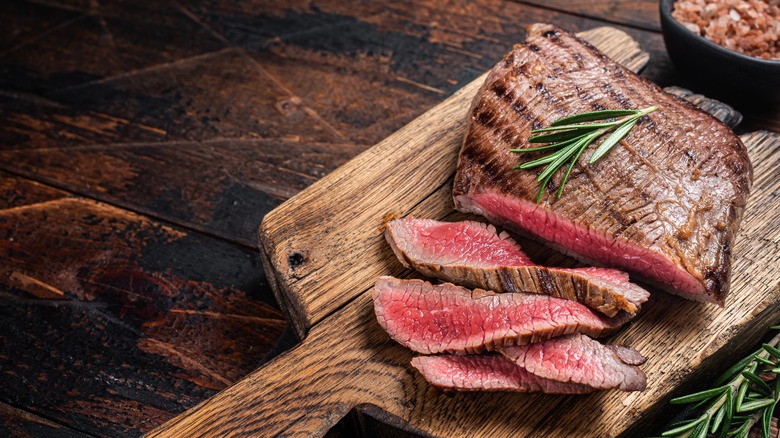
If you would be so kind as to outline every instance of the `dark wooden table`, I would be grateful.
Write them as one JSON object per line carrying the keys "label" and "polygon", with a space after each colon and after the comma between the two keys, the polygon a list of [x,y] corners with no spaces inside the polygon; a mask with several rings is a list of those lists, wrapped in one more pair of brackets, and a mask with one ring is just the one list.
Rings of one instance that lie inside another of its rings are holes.
{"label": "dark wooden table", "polygon": [[[12,0],[0,2],[0,343],[0,436],[135,436],[149,430],[231,384],[294,342],[265,278],[256,247],[255,230],[265,213],[439,102],[492,66],[522,36],[524,24],[545,20],[575,31],[606,25],[618,26],[636,38],[653,57],[643,75],[663,85],[678,84],[697,87],[678,76],[666,55],[659,29],[655,1],[407,1],[182,1]],[[331,432],[335,435],[392,434],[396,431],[355,412]],[[743,106],[747,127],[780,130],[778,111]]]}

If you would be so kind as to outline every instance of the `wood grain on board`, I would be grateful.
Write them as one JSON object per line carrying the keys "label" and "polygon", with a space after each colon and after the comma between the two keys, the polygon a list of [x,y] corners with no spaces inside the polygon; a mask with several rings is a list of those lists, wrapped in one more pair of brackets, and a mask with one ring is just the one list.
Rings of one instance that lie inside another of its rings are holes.
{"label": "wood grain on board", "polygon": [[[378,274],[409,275],[394,258],[382,235],[382,225],[389,217],[410,215],[440,219],[452,215],[451,178],[463,131],[462,119],[479,82],[465,88],[414,122],[270,213],[260,230],[267,271],[296,328],[307,337],[298,346],[196,408],[155,430],[151,436],[204,435],[321,435],[353,408],[410,431],[439,436],[632,436],[647,430],[648,424],[683,381],[708,373],[716,364],[751,347],[754,339],[780,317],[776,268],[780,262],[780,237],[772,233],[780,224],[773,207],[780,193],[780,183],[773,176],[780,168],[780,138],[775,134],[760,132],[742,136],[755,165],[754,191],[737,240],[732,291],[725,310],[660,293],[654,295],[634,322],[610,341],[635,346],[649,361],[642,367],[648,375],[648,390],[635,393],[609,391],[583,396],[465,393],[446,395],[427,384],[408,364],[413,353],[392,342],[375,321],[369,290]],[[623,54],[642,64],[637,46]],[[618,52],[612,58],[627,59]]]}

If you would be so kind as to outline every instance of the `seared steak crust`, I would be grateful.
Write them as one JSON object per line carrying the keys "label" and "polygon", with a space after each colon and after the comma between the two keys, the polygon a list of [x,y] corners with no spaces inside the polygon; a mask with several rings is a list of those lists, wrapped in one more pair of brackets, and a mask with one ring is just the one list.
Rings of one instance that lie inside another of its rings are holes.
{"label": "seared steak crust", "polygon": [[[481,214],[493,221],[548,243],[577,258],[630,271],[666,290],[694,300],[717,302],[722,305],[729,290],[731,250],[751,185],[752,168],[744,145],[725,124],[618,65],[589,44],[552,25],[538,24],[530,26],[525,44],[518,45],[492,71],[474,101],[469,117],[469,126],[459,158],[453,193],[457,209]],[[538,205],[535,201],[539,186],[535,178],[542,170],[520,171],[511,168],[544,153],[512,154],[508,149],[526,147],[532,129],[543,127],[564,116],[601,109],[637,109],[655,105],[660,109],[643,118],[620,144],[594,165],[585,165],[595,148],[586,151],[575,166],[560,200],[555,196],[563,171],[554,176]]]}

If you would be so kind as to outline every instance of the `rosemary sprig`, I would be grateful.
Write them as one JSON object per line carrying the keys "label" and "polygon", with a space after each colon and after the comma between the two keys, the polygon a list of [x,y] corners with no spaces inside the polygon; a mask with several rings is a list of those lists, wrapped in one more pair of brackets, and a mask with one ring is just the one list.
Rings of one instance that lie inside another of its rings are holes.
{"label": "rosemary sprig", "polygon": [[[547,165],[537,178],[541,185],[535,202],[539,202],[546,186],[554,174],[564,165],[570,162],[557,192],[557,197],[560,198],[565,184],[574,165],[578,160],[581,154],[597,139],[608,132],[613,131],[598,147],[589,160],[589,164],[596,162],[629,133],[640,118],[656,110],[657,106],[652,106],[639,110],[606,110],[582,113],[562,118],[554,122],[547,128],[532,130],[530,134],[537,134],[528,139],[528,143],[548,143],[544,146],[509,150],[514,153],[525,153],[553,149],[557,151],[540,158],[515,166],[514,169],[528,169],[540,166]],[[603,121],[599,123],[582,123]]]}
{"label": "rosemary sprig", "polygon": [[[759,424],[762,432],[762,438],[769,438],[772,416],[780,397],[780,380],[777,375],[780,371],[780,333],[756,351],[735,364],[714,382],[714,388],[673,399],[669,403],[676,404],[688,404],[697,403],[693,409],[707,407],[698,417],[673,424],[661,437],[696,438],[706,437],[709,432],[721,438],[728,436],[746,438],[753,426]],[[771,329],[780,329],[779,325]]]}

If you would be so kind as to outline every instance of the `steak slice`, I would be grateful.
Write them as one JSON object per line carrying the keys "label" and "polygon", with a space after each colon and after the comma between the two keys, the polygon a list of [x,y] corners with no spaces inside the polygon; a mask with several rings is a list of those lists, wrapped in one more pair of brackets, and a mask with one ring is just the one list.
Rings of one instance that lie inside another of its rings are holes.
{"label": "steak slice", "polygon": [[602,268],[550,268],[534,265],[515,241],[505,233],[498,234],[493,226],[473,221],[466,221],[451,223],[410,217],[390,221],[387,225],[385,235],[398,259],[406,266],[414,269],[423,274],[472,288],[480,288],[498,292],[529,292],[578,301],[609,316],[614,316],[621,310],[634,314],[649,297],[649,292],[628,281],[628,275],[620,271]]}
{"label": "steak slice", "polygon": [[560,394],[580,394],[593,392],[594,388],[586,385],[559,382],[543,378],[533,374],[518,366],[512,361],[498,354],[485,354],[483,355],[452,355],[422,356],[414,357],[411,362],[412,366],[416,368],[431,385],[442,388],[463,391],[497,391],[538,392]]}
{"label": "steak slice", "polygon": [[634,349],[622,346],[604,345],[584,335],[574,334],[539,343],[507,348],[500,352],[520,367],[537,376],[555,381],[582,384],[598,389],[618,388],[622,390],[644,390],[646,386],[646,375],[636,366],[644,363],[645,359]]}
{"label": "steak slice", "polygon": [[[459,157],[453,191],[455,205],[459,210],[480,214],[495,222],[547,243],[583,261],[630,271],[663,289],[690,299],[723,304],[729,289],[732,248],[751,185],[752,168],[744,145],[725,124],[620,66],[586,42],[565,31],[545,23],[529,26],[525,44],[518,45],[495,66],[475,98],[468,117],[469,125]],[[540,202],[536,203],[539,169],[514,171],[512,167],[541,156],[546,152],[512,154],[508,149],[527,147],[531,130],[548,126],[560,117],[601,109],[641,109],[655,104],[659,109],[644,117],[614,149],[593,165],[586,164],[596,147],[589,148],[574,167],[560,199],[555,195],[564,172],[558,172],[547,186]]]}
{"label": "steak slice", "polygon": [[541,295],[519,293],[497,294],[478,289],[473,291],[448,283],[436,285],[420,280],[404,280],[383,276],[376,282],[373,293],[374,307],[378,322],[391,338],[413,351],[425,354],[448,352],[478,353],[483,351],[536,342],[571,333],[582,333],[595,337],[611,334],[632,317],[624,312],[613,318],[609,318],[597,313],[578,302]]}
{"label": "steak slice", "polygon": [[647,377],[636,365],[644,364],[644,359],[635,349],[619,346],[604,345],[584,335],[575,334],[528,345],[508,348],[500,351],[505,358],[493,354],[422,356],[413,358],[412,363],[432,385],[448,389],[467,390],[501,390],[527,392],[566,393],[584,393],[599,389],[619,389],[627,391],[645,390]]}

